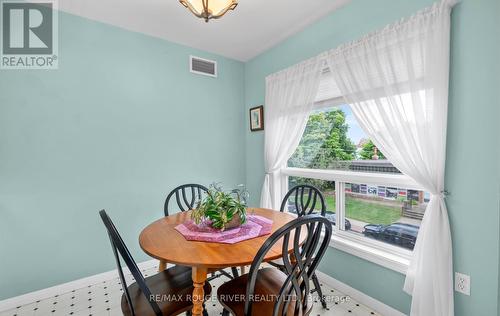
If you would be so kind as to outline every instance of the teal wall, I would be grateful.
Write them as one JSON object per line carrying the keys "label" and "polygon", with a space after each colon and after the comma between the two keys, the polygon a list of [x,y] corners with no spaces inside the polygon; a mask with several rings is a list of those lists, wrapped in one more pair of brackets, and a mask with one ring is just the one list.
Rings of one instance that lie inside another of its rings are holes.
{"label": "teal wall", "polygon": [[[227,187],[245,182],[244,157],[244,93],[243,78],[244,67],[242,63],[67,14],[61,13],[59,29],[60,60],[58,70],[46,71],[0,70],[0,300],[9,297],[110,270],[115,268],[109,243],[97,211],[107,209],[139,262],[148,259],[138,247],[138,235],[142,228],[163,215],[163,203],[167,192],[178,184],[194,181],[208,184],[213,181],[222,181]],[[189,54],[218,60],[219,78],[191,74],[188,69]]]}
{"label": "teal wall", "polygon": [[[454,8],[452,19],[452,43],[446,186],[452,195],[447,200],[454,244],[454,270],[471,275],[471,297],[456,293],[456,315],[496,315],[499,290],[499,162],[499,140],[500,130],[498,122],[500,117],[499,76],[500,71],[498,60],[500,53],[498,37],[500,14],[499,0],[464,0]],[[346,42],[354,40],[431,4],[435,0],[377,0],[353,0],[350,4],[336,11],[280,44],[245,64],[245,104],[247,108],[264,103],[265,93],[265,76]],[[320,269],[341,281],[405,313],[409,312],[410,297],[403,292],[404,276],[340,251],[330,249]],[[263,132],[246,133],[247,182],[254,203],[258,203],[263,177]]]}
{"label": "teal wall", "polygon": [[[9,297],[109,270],[114,268],[108,241],[96,211],[107,208],[139,261],[148,259],[138,248],[137,235],[146,224],[161,216],[164,196],[177,183],[223,181],[228,187],[245,181],[251,192],[252,203],[258,204],[263,175],[263,132],[248,133],[248,108],[264,103],[264,76],[354,39],[431,4],[433,0],[353,0],[351,3],[245,64],[157,39],[66,14],[60,13],[60,69],[53,71],[0,71],[0,300]],[[463,0],[454,10],[452,22],[452,50],[446,187],[452,194],[448,199],[454,244],[455,270],[471,275],[471,297],[456,294],[456,315],[493,315],[498,312],[499,282],[499,147],[499,62],[500,50],[498,38],[500,5],[497,0]],[[320,269],[341,281],[404,312],[409,312],[410,297],[402,292],[404,276],[343,252],[330,249]],[[190,74],[186,68],[189,54],[215,59],[219,62],[220,76],[216,79]]]}

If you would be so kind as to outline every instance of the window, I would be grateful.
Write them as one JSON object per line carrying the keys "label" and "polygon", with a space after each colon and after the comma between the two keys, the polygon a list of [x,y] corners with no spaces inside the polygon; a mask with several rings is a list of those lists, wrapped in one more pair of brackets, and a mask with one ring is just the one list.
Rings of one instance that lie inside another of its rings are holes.
{"label": "window", "polygon": [[299,184],[311,184],[320,189],[324,195],[327,208],[327,217],[335,225],[332,245],[388,267],[404,272],[415,244],[420,224],[429,199],[429,194],[425,192],[411,179],[400,172],[369,139],[358,124],[348,105],[325,107],[311,113],[304,133],[297,149],[288,162],[288,166],[281,171],[288,189]]}

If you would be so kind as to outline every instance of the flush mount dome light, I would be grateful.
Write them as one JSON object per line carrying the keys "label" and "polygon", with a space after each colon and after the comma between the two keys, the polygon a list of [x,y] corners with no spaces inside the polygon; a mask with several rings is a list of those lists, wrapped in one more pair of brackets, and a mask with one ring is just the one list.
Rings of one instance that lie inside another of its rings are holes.
{"label": "flush mount dome light", "polygon": [[238,0],[179,0],[181,4],[187,8],[196,16],[204,19],[206,23],[211,19],[217,19],[221,17],[229,10],[234,10],[238,3]]}

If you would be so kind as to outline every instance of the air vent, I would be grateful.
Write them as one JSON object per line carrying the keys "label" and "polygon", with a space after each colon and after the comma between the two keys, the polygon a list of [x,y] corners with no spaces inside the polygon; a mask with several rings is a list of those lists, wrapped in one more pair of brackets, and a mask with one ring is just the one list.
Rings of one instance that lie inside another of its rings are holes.
{"label": "air vent", "polygon": [[213,77],[217,77],[217,62],[215,61],[205,59],[193,56],[190,56],[190,71],[193,73],[210,76]]}

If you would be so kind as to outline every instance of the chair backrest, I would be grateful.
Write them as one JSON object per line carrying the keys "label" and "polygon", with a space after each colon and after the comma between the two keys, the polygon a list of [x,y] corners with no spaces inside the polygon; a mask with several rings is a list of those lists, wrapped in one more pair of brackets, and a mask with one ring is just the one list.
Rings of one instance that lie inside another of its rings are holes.
{"label": "chair backrest", "polygon": [[171,198],[175,195],[176,202],[178,207],[180,211],[186,211],[194,208],[199,201],[203,198],[203,194],[207,193],[208,189],[204,186],[199,184],[184,184],[173,189],[168,195],[165,202],[164,209],[165,216],[169,216],[169,205]]}
{"label": "chair backrest", "polygon": [[320,215],[325,216],[326,212],[326,206],[324,198],[320,190],[315,187],[311,185],[297,185],[288,191],[283,200],[279,211],[285,211],[289,204],[289,200],[291,197],[293,203],[291,206],[295,208],[295,211],[299,217],[302,216],[316,213],[320,212]]}
{"label": "chair backrest", "polygon": [[[332,235],[332,225],[329,220],[322,216],[317,214],[312,214],[299,217],[288,223],[271,235],[262,246],[255,257],[253,262],[250,268],[246,292],[244,315],[252,315],[252,297],[254,297],[255,286],[258,275],[259,268],[264,258],[277,242],[282,241],[282,258],[287,277],[277,296],[274,307],[273,316],[282,315],[292,316],[287,313],[291,303],[295,303],[294,315],[301,315],[301,309],[306,308],[310,299],[310,280],[327,249]],[[302,238],[301,233],[304,226],[307,232],[305,238]],[[288,253],[289,245],[293,245],[292,253]],[[295,260],[290,260],[292,256]],[[305,240],[301,243],[301,239]],[[289,298],[293,297],[293,301]]]}
{"label": "chair backrest", "polygon": [[161,309],[155,301],[151,299],[151,292],[146,283],[145,280],[138,267],[112,221],[103,209],[99,213],[108,233],[112,248],[115,258],[120,279],[125,296],[132,315],[135,315],[134,308],[126,282],[122,268],[120,257],[121,257],[127,266],[142,292],[150,304],[156,316],[157,315],[162,315]]}

